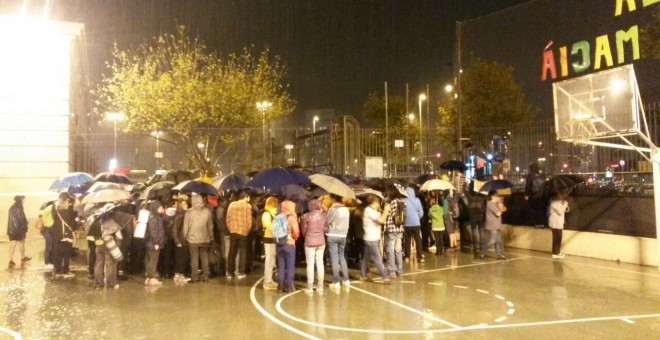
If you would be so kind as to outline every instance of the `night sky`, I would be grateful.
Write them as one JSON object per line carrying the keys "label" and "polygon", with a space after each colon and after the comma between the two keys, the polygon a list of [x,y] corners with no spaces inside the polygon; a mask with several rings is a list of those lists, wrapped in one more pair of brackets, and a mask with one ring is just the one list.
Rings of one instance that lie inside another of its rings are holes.
{"label": "night sky", "polygon": [[[86,31],[85,38],[90,80],[96,81],[104,70],[103,63],[110,58],[111,45],[116,41],[121,48],[129,47],[162,33],[175,31],[177,24],[186,25],[210,47],[220,53],[235,52],[246,46],[254,46],[257,51],[267,46],[286,63],[291,93],[298,102],[297,112],[313,109],[333,108],[344,114],[359,115],[362,105],[371,91],[383,91],[383,82],[388,81],[391,94],[404,95],[405,83],[409,83],[412,95],[423,91],[428,83],[431,88],[431,95],[441,95],[444,84],[452,82],[455,39],[455,22],[484,15],[526,1],[518,0],[337,0],[330,1],[282,0],[241,1],[139,0],[51,0],[51,18],[71,21],[84,22]],[[0,12],[10,12],[23,2],[2,0],[0,4]],[[45,1],[29,0],[33,10],[38,11]]]}

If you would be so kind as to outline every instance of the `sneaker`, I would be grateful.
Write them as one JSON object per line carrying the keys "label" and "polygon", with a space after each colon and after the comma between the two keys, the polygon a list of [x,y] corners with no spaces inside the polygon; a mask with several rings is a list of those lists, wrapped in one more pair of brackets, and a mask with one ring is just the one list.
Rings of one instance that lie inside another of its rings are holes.
{"label": "sneaker", "polygon": [[26,256],[20,260],[22,261],[20,262],[27,262],[31,260],[33,258]]}
{"label": "sneaker", "polygon": [[73,273],[67,273],[62,275],[62,277],[65,279],[71,279],[75,278],[76,275]]}
{"label": "sneaker", "polygon": [[186,283],[191,281],[191,278],[185,277],[182,273],[180,276],[181,283],[182,282]]}
{"label": "sneaker", "polygon": [[60,279],[64,278],[64,274],[53,274],[53,279]]}
{"label": "sneaker", "polygon": [[339,287],[341,287],[339,282],[335,282],[335,283],[330,284],[330,288],[339,289],[341,288]]}
{"label": "sneaker", "polygon": [[181,274],[175,273],[174,278],[173,276],[173,281],[178,282],[182,281],[181,280]]}
{"label": "sneaker", "polygon": [[424,263],[425,261],[425,259],[423,255],[422,257],[418,258],[418,262],[420,263]]}
{"label": "sneaker", "polygon": [[120,285],[119,287],[119,284],[116,284],[116,285],[112,287],[112,288],[116,290],[119,289]]}
{"label": "sneaker", "polygon": [[150,278],[146,278],[144,284],[146,286],[148,286],[150,282]]}
{"label": "sneaker", "polygon": [[390,278],[396,278],[397,276],[396,272],[390,272],[389,275]]}
{"label": "sneaker", "polygon": [[382,282],[383,285],[391,285],[392,283],[390,279],[388,278],[384,278]]}
{"label": "sneaker", "polygon": [[497,256],[497,260],[506,260],[506,257],[504,256]]}
{"label": "sneaker", "polygon": [[269,282],[269,283],[263,285],[264,290],[277,290],[277,283],[273,282]]}
{"label": "sneaker", "polygon": [[16,267],[16,263],[13,261],[9,261],[8,268],[10,268],[11,269]]}
{"label": "sneaker", "polygon": [[552,257],[554,259],[562,259],[566,256],[562,253],[558,254],[553,254]]}
{"label": "sneaker", "polygon": [[311,286],[309,286],[306,288],[305,288],[304,292],[307,294],[313,294],[314,291],[313,286],[309,285]]}
{"label": "sneaker", "polygon": [[342,283],[343,286],[346,287],[350,287],[351,285],[350,280],[344,280]]}
{"label": "sneaker", "polygon": [[317,285],[316,291],[319,293],[323,293],[324,291],[324,287],[322,283],[321,283]]}
{"label": "sneaker", "polygon": [[366,276],[360,276],[359,280],[362,282],[370,282],[372,281],[371,278],[370,278]]}
{"label": "sneaker", "polygon": [[227,280],[232,280],[233,279],[233,275],[229,274],[227,274],[226,277]]}
{"label": "sneaker", "polygon": [[246,274],[244,273],[239,272],[239,274],[238,272],[236,276],[238,279],[242,279],[246,277]]}
{"label": "sneaker", "polygon": [[44,266],[44,270],[46,271],[50,271],[54,269],[54,268],[53,264],[45,264]]}
{"label": "sneaker", "polygon": [[155,278],[149,280],[149,286],[162,286],[163,284],[162,282]]}

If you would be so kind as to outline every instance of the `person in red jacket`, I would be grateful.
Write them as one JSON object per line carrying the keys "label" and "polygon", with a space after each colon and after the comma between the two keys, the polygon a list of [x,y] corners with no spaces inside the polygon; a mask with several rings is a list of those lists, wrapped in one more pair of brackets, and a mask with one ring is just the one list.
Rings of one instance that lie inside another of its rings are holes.
{"label": "person in red jacket", "polygon": [[281,209],[280,213],[287,216],[287,240],[286,244],[276,246],[278,272],[278,292],[286,292],[290,293],[296,291],[293,282],[295,271],[295,242],[298,238],[300,233],[299,229],[297,216],[295,210],[295,203],[286,199],[281,205]]}

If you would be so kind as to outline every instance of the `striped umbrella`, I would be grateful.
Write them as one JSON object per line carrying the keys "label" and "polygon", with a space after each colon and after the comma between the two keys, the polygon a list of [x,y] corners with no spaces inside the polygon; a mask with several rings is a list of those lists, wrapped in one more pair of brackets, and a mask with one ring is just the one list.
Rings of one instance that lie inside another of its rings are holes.
{"label": "striped umbrella", "polygon": [[334,177],[320,174],[314,174],[309,176],[310,181],[314,184],[326,190],[328,193],[347,198],[355,199],[356,197],[355,192],[348,185],[344,183],[340,180]]}

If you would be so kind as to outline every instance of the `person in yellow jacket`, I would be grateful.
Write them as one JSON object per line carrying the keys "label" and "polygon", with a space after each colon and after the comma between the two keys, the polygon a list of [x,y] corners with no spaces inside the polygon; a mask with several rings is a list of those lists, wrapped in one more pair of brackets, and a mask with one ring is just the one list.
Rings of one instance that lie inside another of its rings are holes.
{"label": "person in yellow jacket", "polygon": [[276,246],[273,240],[271,232],[271,226],[273,218],[278,214],[278,199],[275,197],[268,197],[265,202],[264,210],[261,221],[264,232],[263,240],[265,256],[263,288],[266,290],[277,290],[277,283],[273,281],[273,269],[276,263],[277,256],[276,255]]}

